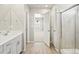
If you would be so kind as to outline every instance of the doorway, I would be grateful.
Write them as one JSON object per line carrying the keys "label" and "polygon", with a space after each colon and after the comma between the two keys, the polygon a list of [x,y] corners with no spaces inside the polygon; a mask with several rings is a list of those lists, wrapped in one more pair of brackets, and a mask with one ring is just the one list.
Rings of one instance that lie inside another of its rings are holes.
{"label": "doorway", "polygon": [[46,44],[46,45],[50,47],[50,13],[49,12],[45,12],[47,13],[41,14],[35,13],[34,16],[34,42],[42,42]]}

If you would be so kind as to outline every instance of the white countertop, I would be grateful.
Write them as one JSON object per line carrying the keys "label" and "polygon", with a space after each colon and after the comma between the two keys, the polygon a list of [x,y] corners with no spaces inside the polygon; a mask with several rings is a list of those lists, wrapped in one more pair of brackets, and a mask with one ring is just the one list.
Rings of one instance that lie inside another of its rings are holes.
{"label": "white countertop", "polygon": [[12,31],[7,34],[9,35],[4,35],[0,34],[0,45],[1,45],[11,40],[21,34],[22,34],[22,32]]}

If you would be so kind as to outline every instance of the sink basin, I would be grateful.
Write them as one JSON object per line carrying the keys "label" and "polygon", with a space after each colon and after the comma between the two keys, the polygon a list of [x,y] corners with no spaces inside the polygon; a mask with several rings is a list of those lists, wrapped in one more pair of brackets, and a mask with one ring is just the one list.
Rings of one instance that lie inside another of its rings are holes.
{"label": "sink basin", "polygon": [[7,36],[8,34],[9,33],[5,33],[4,36]]}
{"label": "sink basin", "polygon": [[9,31],[4,31],[0,32],[1,35],[6,36],[11,32]]}

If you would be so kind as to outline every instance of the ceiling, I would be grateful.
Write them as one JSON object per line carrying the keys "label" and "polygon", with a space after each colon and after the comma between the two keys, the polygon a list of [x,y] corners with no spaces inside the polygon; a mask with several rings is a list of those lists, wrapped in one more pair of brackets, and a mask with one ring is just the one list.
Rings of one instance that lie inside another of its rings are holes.
{"label": "ceiling", "polygon": [[28,4],[29,8],[36,9],[49,9],[54,5],[50,4]]}

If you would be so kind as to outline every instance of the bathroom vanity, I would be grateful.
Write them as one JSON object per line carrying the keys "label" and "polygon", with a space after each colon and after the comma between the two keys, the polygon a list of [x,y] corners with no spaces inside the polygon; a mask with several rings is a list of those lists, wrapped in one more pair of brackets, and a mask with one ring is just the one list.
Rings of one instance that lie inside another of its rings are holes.
{"label": "bathroom vanity", "polygon": [[21,32],[12,31],[6,34],[1,34],[0,32],[0,54],[17,54],[21,53],[23,49],[22,50],[23,46],[23,33]]}

